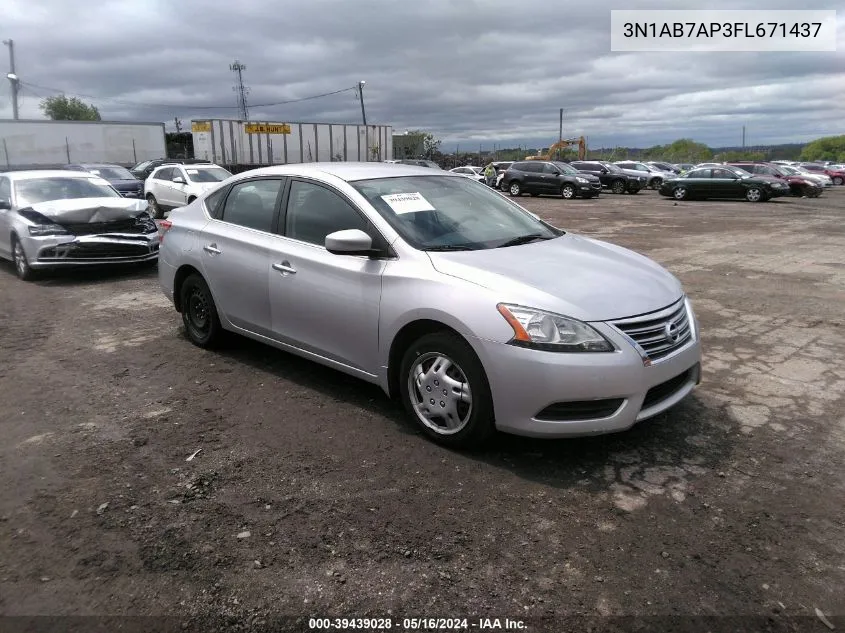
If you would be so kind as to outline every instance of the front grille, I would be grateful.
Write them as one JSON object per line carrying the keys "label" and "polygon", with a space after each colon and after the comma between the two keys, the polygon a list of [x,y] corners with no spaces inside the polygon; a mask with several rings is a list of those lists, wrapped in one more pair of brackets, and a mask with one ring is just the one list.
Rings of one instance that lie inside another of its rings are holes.
{"label": "front grille", "polygon": [[155,252],[146,243],[132,244],[108,243],[73,243],[68,246],[61,246],[45,249],[40,253],[39,260],[59,259],[64,260],[92,260],[118,258],[134,258],[143,257]]}
{"label": "front grille", "polygon": [[665,309],[636,317],[611,322],[614,326],[636,342],[650,360],[657,360],[667,356],[690,341],[692,337],[692,332],[685,301],[682,299]]}
{"label": "front grille", "polygon": [[548,421],[568,421],[602,419],[613,415],[623,405],[624,399],[606,399],[602,400],[562,402],[552,404],[545,408],[536,415],[534,419]]}
{"label": "front grille", "polygon": [[674,395],[685,385],[690,381],[694,367],[683,373],[651,388],[647,393],[643,402],[642,409],[647,409],[658,404]]}
{"label": "front grille", "polygon": [[107,222],[62,224],[62,226],[71,233],[78,236],[108,234],[118,233],[139,234],[143,234],[150,233],[156,230],[153,222],[139,222],[135,217]]}

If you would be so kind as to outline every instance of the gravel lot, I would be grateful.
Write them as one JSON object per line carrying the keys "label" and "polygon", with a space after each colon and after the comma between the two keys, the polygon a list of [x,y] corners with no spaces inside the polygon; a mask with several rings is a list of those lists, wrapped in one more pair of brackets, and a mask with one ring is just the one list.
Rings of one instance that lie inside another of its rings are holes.
{"label": "gravel lot", "polygon": [[705,358],[703,384],[684,404],[621,435],[543,442],[499,435],[482,453],[454,453],[426,441],[378,388],[244,339],[235,339],[221,352],[205,352],[186,342],[178,316],[159,291],[155,273],[140,270],[65,274],[28,284],[15,279],[11,264],[0,264],[0,417],[3,433],[0,460],[0,615],[174,615],[172,622],[276,630],[308,630],[307,621],[273,620],[280,616],[506,617],[525,620],[527,630],[567,631],[557,616],[585,616],[600,630],[659,622],[644,616],[739,616],[712,620],[709,629],[828,631],[816,608],[841,630],[845,625],[845,259],[845,186],[816,199],[782,199],[771,203],[693,202],[677,204],[652,192],[583,201],[524,197],[524,205],[560,226],[636,249],[664,264],[684,281],[702,323]]}

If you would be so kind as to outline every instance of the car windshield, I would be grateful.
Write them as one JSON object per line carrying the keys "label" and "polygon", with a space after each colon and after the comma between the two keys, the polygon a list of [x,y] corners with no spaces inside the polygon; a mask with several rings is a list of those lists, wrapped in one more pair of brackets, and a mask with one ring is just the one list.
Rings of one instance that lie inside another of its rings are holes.
{"label": "car windshield", "polygon": [[554,162],[555,166],[559,168],[563,174],[572,175],[580,174],[580,172],[567,163],[559,162]]}
{"label": "car windshield", "polygon": [[603,166],[607,168],[609,172],[614,173],[618,173],[622,172],[622,169],[618,166],[614,164],[610,163],[605,164],[603,162],[602,165]]}
{"label": "car windshield", "polygon": [[40,178],[23,179],[15,182],[15,189],[17,206],[21,207],[56,200],[87,198],[94,198],[121,197],[119,193],[104,181],[93,178],[46,177]]}
{"label": "car windshield", "polygon": [[232,176],[232,174],[223,168],[189,168],[185,168],[189,181],[203,183],[220,182]]}
{"label": "car windshield", "polygon": [[87,168],[89,172],[111,181],[118,180],[135,180],[135,177],[131,174],[129,170],[119,166],[96,166]]}
{"label": "car windshield", "polygon": [[131,170],[136,171],[141,171],[147,168],[152,162],[153,161],[148,160],[147,161],[143,161],[137,164],[130,168]]}
{"label": "car windshield", "polygon": [[542,221],[488,187],[470,179],[445,176],[405,176],[357,181],[351,183],[402,237],[415,248],[426,250],[474,250],[495,248],[557,237],[565,232]]}

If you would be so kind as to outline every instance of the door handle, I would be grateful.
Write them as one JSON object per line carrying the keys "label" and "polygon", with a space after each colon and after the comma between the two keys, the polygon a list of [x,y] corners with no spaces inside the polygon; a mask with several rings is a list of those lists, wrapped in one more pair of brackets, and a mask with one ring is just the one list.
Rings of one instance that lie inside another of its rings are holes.
{"label": "door handle", "polygon": [[281,263],[276,263],[272,264],[272,268],[284,274],[294,274],[297,272],[295,268],[291,266],[288,261],[285,261]]}
{"label": "door handle", "polygon": [[221,252],[216,246],[216,244],[210,244],[203,247],[203,250],[212,255],[221,254]]}

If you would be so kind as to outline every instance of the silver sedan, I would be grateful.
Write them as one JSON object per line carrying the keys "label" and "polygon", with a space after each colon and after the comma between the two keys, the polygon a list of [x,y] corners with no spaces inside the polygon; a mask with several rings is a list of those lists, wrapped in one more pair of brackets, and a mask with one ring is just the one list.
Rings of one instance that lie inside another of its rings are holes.
{"label": "silver sedan", "polygon": [[123,198],[106,180],[88,172],[43,170],[0,173],[0,257],[14,262],[17,275],[24,280],[30,279],[38,270],[72,266],[141,263],[155,264],[158,257],[159,231],[147,210],[147,201]]}
{"label": "silver sedan", "polygon": [[269,167],[240,174],[165,220],[159,267],[160,286],[180,313],[189,339],[201,347],[213,346],[227,329],[377,384],[388,394],[399,398],[422,431],[435,440],[455,447],[481,442],[495,430],[536,437],[561,437],[622,431],[677,404],[699,384],[701,353],[697,320],[679,281],[660,265],[632,251],[556,228],[490,188],[461,176],[418,167],[372,163],[331,163]]}

